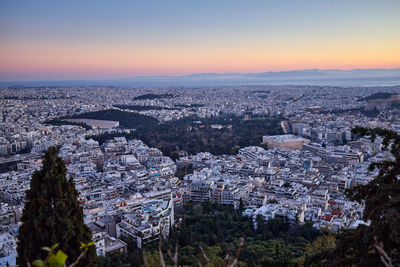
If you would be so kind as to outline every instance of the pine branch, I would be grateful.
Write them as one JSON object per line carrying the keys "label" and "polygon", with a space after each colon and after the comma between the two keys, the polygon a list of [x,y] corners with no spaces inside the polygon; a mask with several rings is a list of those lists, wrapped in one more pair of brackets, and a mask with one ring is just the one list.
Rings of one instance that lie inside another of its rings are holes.
{"label": "pine branch", "polygon": [[174,263],[174,267],[177,267],[178,265],[178,245],[179,244],[175,243],[175,253],[173,257],[170,249],[168,249],[168,254],[171,259]]}
{"label": "pine branch", "polygon": [[233,267],[237,265],[238,263],[238,261],[241,249],[244,243],[244,237],[241,237],[239,246],[237,250],[236,256],[234,260],[229,267]]}
{"label": "pine branch", "polygon": [[391,259],[384,250],[383,247],[383,242],[378,242],[376,237],[375,236],[374,246],[376,250],[377,250],[380,255],[380,258],[383,264],[387,267],[393,267],[392,261]]}
{"label": "pine branch", "polygon": [[159,244],[158,246],[159,254],[161,262],[161,266],[164,267],[165,267],[165,263],[162,250],[162,238],[160,234]]}
{"label": "pine branch", "polygon": [[207,256],[202,247],[203,246],[200,246],[200,250],[201,250],[203,256],[207,262],[208,264],[210,261],[210,260]]}
{"label": "pine branch", "polygon": [[145,267],[150,267],[146,253],[145,249],[143,247],[142,252],[143,262]]}
{"label": "pine branch", "polygon": [[226,267],[228,265],[229,257],[229,252],[228,252],[225,257],[224,259],[224,263],[223,266]]}
{"label": "pine branch", "polygon": [[77,265],[81,259],[83,257],[84,257],[87,252],[87,250],[84,250],[74,262],[67,267],[73,267]]}
{"label": "pine branch", "polygon": [[199,266],[200,267],[202,267],[201,261],[195,256],[193,254],[192,256],[197,262]]}

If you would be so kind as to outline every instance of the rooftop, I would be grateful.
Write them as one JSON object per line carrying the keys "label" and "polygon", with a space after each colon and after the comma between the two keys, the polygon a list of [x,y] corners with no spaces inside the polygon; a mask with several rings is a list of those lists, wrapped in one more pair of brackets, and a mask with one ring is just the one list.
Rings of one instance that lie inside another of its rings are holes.
{"label": "rooftop", "polygon": [[290,134],[285,134],[283,135],[278,135],[266,136],[262,136],[265,138],[271,139],[278,142],[298,141],[305,141],[309,140],[298,136],[297,136]]}

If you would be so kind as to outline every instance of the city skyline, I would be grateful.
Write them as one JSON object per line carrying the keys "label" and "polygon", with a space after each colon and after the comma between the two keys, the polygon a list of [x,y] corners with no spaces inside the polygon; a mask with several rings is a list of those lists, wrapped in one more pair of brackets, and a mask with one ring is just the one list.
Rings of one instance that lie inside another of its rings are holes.
{"label": "city skyline", "polygon": [[145,75],[181,75],[195,73],[211,73],[282,71],[302,69],[368,69],[381,68],[388,69],[400,67],[400,32],[400,20],[397,15],[400,8],[399,1],[293,1],[289,2],[267,1],[257,1],[250,3],[235,1],[204,1],[200,3],[172,1],[155,3],[142,3],[135,1],[124,1],[117,4],[105,1],[95,1],[56,3],[51,1],[27,2],[3,1],[0,5],[0,32],[2,36],[0,43],[0,81],[91,79],[111,79]]}

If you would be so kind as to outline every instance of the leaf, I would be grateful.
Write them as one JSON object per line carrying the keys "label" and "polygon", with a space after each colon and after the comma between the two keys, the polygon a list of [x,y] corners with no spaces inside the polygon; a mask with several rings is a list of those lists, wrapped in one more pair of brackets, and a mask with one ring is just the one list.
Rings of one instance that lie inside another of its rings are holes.
{"label": "leaf", "polygon": [[44,261],[39,259],[37,261],[36,259],[33,263],[32,261],[32,266],[39,267],[45,267],[46,265]]}
{"label": "leaf", "polygon": [[51,248],[51,250],[55,250],[59,245],[59,243],[54,244]]}
{"label": "leaf", "polygon": [[66,261],[66,260],[68,257],[65,253],[60,250],[55,254],[53,254],[49,256],[48,262],[50,267],[62,267]]}
{"label": "leaf", "polygon": [[94,245],[94,242],[92,241],[86,244],[81,242],[80,250],[81,249],[88,249],[89,247]]}
{"label": "leaf", "polygon": [[60,250],[56,253],[55,258],[56,262],[59,264],[60,264],[60,266],[64,265],[64,264],[66,261],[68,257],[63,251]]}
{"label": "leaf", "polygon": [[42,247],[41,249],[45,251],[50,252],[52,251],[52,249],[48,247]]}

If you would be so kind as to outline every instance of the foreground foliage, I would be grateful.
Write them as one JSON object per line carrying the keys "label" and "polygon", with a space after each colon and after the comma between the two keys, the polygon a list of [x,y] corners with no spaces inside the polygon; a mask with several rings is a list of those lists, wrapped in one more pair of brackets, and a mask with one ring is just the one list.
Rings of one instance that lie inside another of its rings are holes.
{"label": "foreground foliage", "polygon": [[369,226],[362,225],[355,229],[342,232],[337,238],[336,247],[330,251],[317,254],[310,261],[311,264],[328,266],[335,265],[346,266],[350,265],[365,266],[396,266],[400,265],[400,157],[400,136],[396,133],[392,131],[378,128],[372,129],[357,127],[352,131],[363,136],[368,136],[374,141],[378,135],[383,137],[382,147],[390,151],[392,158],[381,162],[375,162],[370,165],[370,170],[379,169],[379,175],[366,185],[360,185],[346,193],[349,198],[365,204],[363,219],[370,222]]}
{"label": "foreground foliage", "polygon": [[[58,243],[50,247],[44,247],[41,249],[48,252],[47,258],[46,256],[45,260],[38,259],[33,262],[32,261],[32,266],[37,267],[67,267],[66,263],[68,256],[69,255],[65,254],[61,249],[56,252],[57,247],[58,249],[59,244]],[[85,256],[88,251],[90,247],[94,245],[94,242],[90,242],[87,244],[81,243],[80,250],[82,251],[78,258],[74,260],[73,261],[68,267],[73,267],[78,265],[81,259]]]}

